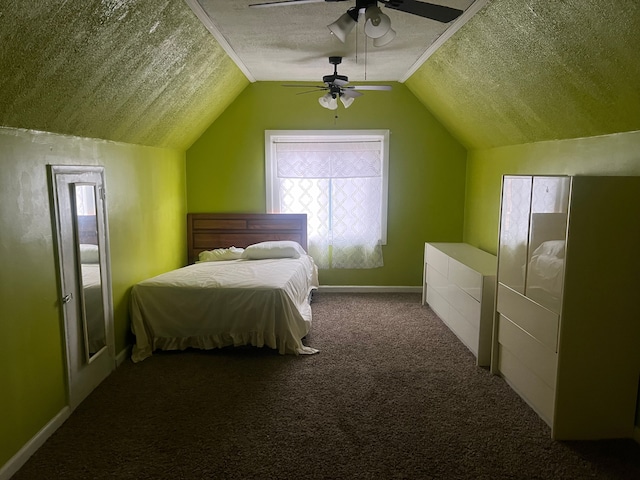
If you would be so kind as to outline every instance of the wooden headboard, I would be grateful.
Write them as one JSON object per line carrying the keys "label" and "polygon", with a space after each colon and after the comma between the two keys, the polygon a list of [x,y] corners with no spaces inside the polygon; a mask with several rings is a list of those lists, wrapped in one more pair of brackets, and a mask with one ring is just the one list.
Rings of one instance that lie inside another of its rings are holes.
{"label": "wooden headboard", "polygon": [[292,240],[297,242],[307,251],[307,214],[267,214],[245,213],[188,213],[187,218],[188,263],[191,264],[198,260],[199,253],[203,251],[233,246],[243,248],[258,242],[278,240]]}

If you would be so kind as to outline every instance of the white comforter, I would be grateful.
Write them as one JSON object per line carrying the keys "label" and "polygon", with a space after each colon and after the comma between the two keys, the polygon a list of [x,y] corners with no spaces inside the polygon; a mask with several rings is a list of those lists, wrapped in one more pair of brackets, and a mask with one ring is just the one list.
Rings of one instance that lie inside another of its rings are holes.
{"label": "white comforter", "polygon": [[278,349],[279,353],[311,354],[318,351],[303,345],[302,339],[309,331],[312,317],[309,296],[312,290],[318,287],[317,269],[311,257],[306,255],[296,259],[239,260],[198,263],[151,278],[134,286],[131,295],[132,330],[136,337],[132,358],[135,363],[150,356],[155,349],[180,350],[190,347],[204,349],[245,345]]}

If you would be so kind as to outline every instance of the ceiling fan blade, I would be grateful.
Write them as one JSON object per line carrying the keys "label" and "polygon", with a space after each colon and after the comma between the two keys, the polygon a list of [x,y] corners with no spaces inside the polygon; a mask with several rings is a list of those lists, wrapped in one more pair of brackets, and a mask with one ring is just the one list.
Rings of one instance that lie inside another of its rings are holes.
{"label": "ceiling fan blade", "polygon": [[392,90],[392,87],[387,85],[355,85],[347,88],[351,88],[355,90],[370,90],[387,91]]}
{"label": "ceiling fan blade", "polygon": [[307,88],[323,89],[327,89],[329,87],[317,85],[297,85],[289,84],[285,84],[280,86],[287,87]]}
{"label": "ceiling fan blade", "polygon": [[401,11],[445,23],[450,22],[460,16],[464,11],[454,8],[430,3],[422,2],[415,0],[378,0],[383,4],[389,8]]}
{"label": "ceiling fan blade", "polygon": [[264,3],[250,4],[249,7],[256,7],[260,8],[265,7],[272,7],[298,4],[317,3],[330,2],[347,1],[345,0],[282,0],[278,1],[266,2]]}
{"label": "ceiling fan blade", "polygon": [[328,82],[330,83],[337,86],[342,87],[347,86],[349,82],[346,80],[338,78],[336,78],[332,82]]}
{"label": "ceiling fan blade", "polygon": [[348,98],[355,98],[363,95],[362,93],[358,92],[353,89],[350,88],[346,88],[341,91],[342,95]]}
{"label": "ceiling fan blade", "polygon": [[296,95],[300,95],[304,94],[313,93],[321,91],[325,91],[328,89],[324,88],[318,88],[316,89],[310,90],[302,92],[301,92],[296,93]]}
{"label": "ceiling fan blade", "polygon": [[329,90],[329,88],[325,86],[309,85],[297,85],[288,84],[282,85],[280,85],[284,87],[305,88],[309,89],[309,90],[301,92],[296,93],[296,95],[298,95],[317,92],[321,91],[325,91]]}

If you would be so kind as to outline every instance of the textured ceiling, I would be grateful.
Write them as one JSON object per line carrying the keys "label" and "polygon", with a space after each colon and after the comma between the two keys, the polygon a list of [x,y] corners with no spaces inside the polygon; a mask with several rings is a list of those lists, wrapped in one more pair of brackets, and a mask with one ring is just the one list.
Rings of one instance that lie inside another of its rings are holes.
{"label": "textured ceiling", "polygon": [[382,11],[391,19],[391,26],[398,34],[391,43],[381,47],[374,47],[364,34],[362,17],[344,44],[328,30],[327,25],[335,21],[350,8],[356,5],[355,0],[297,4],[265,8],[249,8],[250,4],[270,2],[274,0],[187,0],[194,10],[204,12],[203,21],[215,30],[228,44],[229,53],[234,56],[250,79],[260,81],[319,81],[333,69],[328,63],[328,56],[343,56],[345,61],[338,71],[349,76],[351,81],[402,81],[410,70],[422,63],[421,57],[440,36],[451,33],[465,23],[487,0],[434,0],[430,2],[463,10],[468,13],[447,24],[380,6]]}
{"label": "textured ceiling", "polygon": [[177,0],[119,0],[45,1],[1,0],[0,8],[0,125],[138,144],[186,149],[236,97],[249,82],[185,3]]}
{"label": "textured ceiling", "polygon": [[430,58],[406,83],[414,93],[458,139],[470,148],[483,148],[558,139],[576,138],[640,130],[640,3],[636,0],[566,0],[555,2],[543,0],[501,0],[491,2]]}
{"label": "textured ceiling", "polygon": [[[0,0],[0,126],[38,130],[138,144],[187,149],[250,82],[190,7],[191,0],[50,0],[44,1]],[[640,3],[636,0],[491,0],[435,52],[405,83],[420,101],[468,148],[481,148],[640,130]],[[316,60],[310,76],[328,74],[325,56],[349,52],[307,46],[300,42],[273,46],[290,50],[300,59],[291,61],[296,65],[308,57]],[[312,24],[323,30],[336,14],[314,13]],[[340,72],[358,81],[364,72],[348,62]],[[225,25],[247,33],[248,27]],[[243,6],[244,1],[227,1],[229,5]],[[399,40],[403,33],[395,19]],[[284,73],[282,80],[296,80]],[[327,7],[309,4],[303,8]]]}

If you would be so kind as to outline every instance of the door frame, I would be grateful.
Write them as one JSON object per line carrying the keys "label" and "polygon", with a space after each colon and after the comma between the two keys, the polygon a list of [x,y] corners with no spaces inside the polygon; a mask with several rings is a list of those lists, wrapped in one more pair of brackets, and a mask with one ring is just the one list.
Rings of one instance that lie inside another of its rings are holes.
{"label": "door frame", "polygon": [[[58,269],[59,303],[64,336],[67,389],[67,401],[72,411],[116,368],[109,240],[105,189],[104,166],[66,165],[48,165],[49,182],[51,189],[52,212]],[[96,214],[100,270],[105,326],[105,346],[89,359],[84,348],[84,327],[80,290],[79,247],[75,242],[76,222],[69,187],[76,183],[81,184],[93,184],[96,188]]]}

